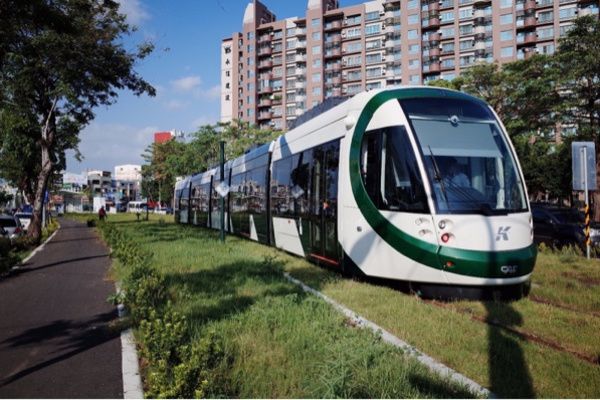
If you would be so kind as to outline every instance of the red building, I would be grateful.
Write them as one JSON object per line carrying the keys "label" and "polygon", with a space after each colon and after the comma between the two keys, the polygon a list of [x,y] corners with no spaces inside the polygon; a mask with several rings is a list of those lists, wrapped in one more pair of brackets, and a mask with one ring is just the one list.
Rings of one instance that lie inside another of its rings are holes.
{"label": "red building", "polygon": [[154,133],[154,143],[163,143],[168,141],[175,137],[173,133],[169,131],[164,131],[166,132],[158,132]]}

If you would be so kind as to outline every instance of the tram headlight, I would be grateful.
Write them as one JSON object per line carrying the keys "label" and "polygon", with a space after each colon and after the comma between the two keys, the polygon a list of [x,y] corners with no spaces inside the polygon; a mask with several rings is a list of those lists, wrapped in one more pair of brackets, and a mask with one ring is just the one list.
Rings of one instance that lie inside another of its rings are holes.
{"label": "tram headlight", "polygon": [[446,228],[446,222],[444,220],[440,220],[442,221],[439,221],[438,226],[442,230]]}

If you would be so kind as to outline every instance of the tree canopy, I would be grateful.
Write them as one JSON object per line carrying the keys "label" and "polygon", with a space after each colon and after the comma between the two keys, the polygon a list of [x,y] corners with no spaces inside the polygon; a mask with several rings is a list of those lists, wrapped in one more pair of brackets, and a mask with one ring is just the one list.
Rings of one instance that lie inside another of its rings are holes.
{"label": "tree canopy", "polygon": [[187,141],[183,142],[174,140],[149,146],[143,155],[146,163],[142,168],[143,181],[142,186],[143,195],[154,201],[170,202],[173,195],[176,178],[204,171],[219,163],[219,143],[222,139],[225,143],[225,157],[227,161],[240,156],[256,145],[263,144],[271,141],[282,133],[277,131],[260,129],[245,122],[236,120],[230,123],[220,123],[200,126],[196,131],[188,135]]}
{"label": "tree canopy", "polygon": [[49,177],[64,166],[65,150],[78,148],[80,131],[94,118],[94,109],[98,106],[107,106],[115,102],[120,90],[129,90],[138,95],[144,94],[155,95],[155,89],[134,71],[135,64],[152,52],[153,46],[145,42],[133,51],[127,50],[122,39],[132,32],[119,10],[118,2],[110,0],[36,0],[24,2],[17,0],[1,0],[0,5],[0,121],[1,126],[0,153],[5,160],[15,152],[24,155],[0,164],[0,173],[33,198],[34,215],[28,233],[33,240],[39,240],[41,233],[41,211]]}

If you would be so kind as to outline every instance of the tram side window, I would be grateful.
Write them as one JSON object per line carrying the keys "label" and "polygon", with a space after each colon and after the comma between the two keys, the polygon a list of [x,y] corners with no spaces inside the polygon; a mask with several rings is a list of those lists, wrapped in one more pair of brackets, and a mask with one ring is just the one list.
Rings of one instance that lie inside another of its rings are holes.
{"label": "tram side window", "polygon": [[311,173],[311,165],[314,163],[313,158],[313,149],[309,149],[299,154],[297,163],[293,165],[294,168],[291,173],[291,194],[294,201],[295,210],[297,214],[302,215],[309,213],[310,183]]}
{"label": "tram side window", "polygon": [[191,210],[196,211],[200,210],[200,187],[195,185],[192,189],[192,195],[190,203],[191,203],[190,206]]}
{"label": "tram side window", "polygon": [[266,167],[262,167],[256,168],[248,172],[246,180],[247,189],[248,209],[254,213],[263,213],[266,209],[266,188],[265,184],[266,174]]}
{"label": "tram side window", "polygon": [[209,192],[210,188],[208,183],[201,185],[200,192],[200,210],[203,212],[208,212],[209,210]]}
{"label": "tram side window", "polygon": [[232,213],[246,212],[246,204],[244,194],[244,173],[240,173],[232,177],[231,182],[231,187],[230,191],[231,197],[231,209]]}
{"label": "tram side window", "polygon": [[361,160],[361,173],[366,190],[376,207],[383,210],[412,212],[417,213],[429,213],[423,182],[417,166],[416,158],[404,127],[396,126],[368,132],[363,142]]}
{"label": "tram side window", "polygon": [[273,162],[272,180],[271,183],[271,206],[274,215],[286,215],[294,212],[290,208],[291,190],[290,181],[292,165],[292,156]]}

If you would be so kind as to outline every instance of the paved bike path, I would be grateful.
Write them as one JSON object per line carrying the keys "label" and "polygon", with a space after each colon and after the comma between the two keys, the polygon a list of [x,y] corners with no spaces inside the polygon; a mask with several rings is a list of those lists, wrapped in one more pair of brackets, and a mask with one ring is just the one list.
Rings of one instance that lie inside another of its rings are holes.
{"label": "paved bike path", "polygon": [[0,281],[0,398],[123,398],[120,332],[113,326],[117,318],[116,308],[106,301],[108,296],[114,292],[114,284],[106,278],[110,262],[107,248],[100,241],[94,230],[82,223],[61,219],[61,228],[53,238],[21,268]]}

